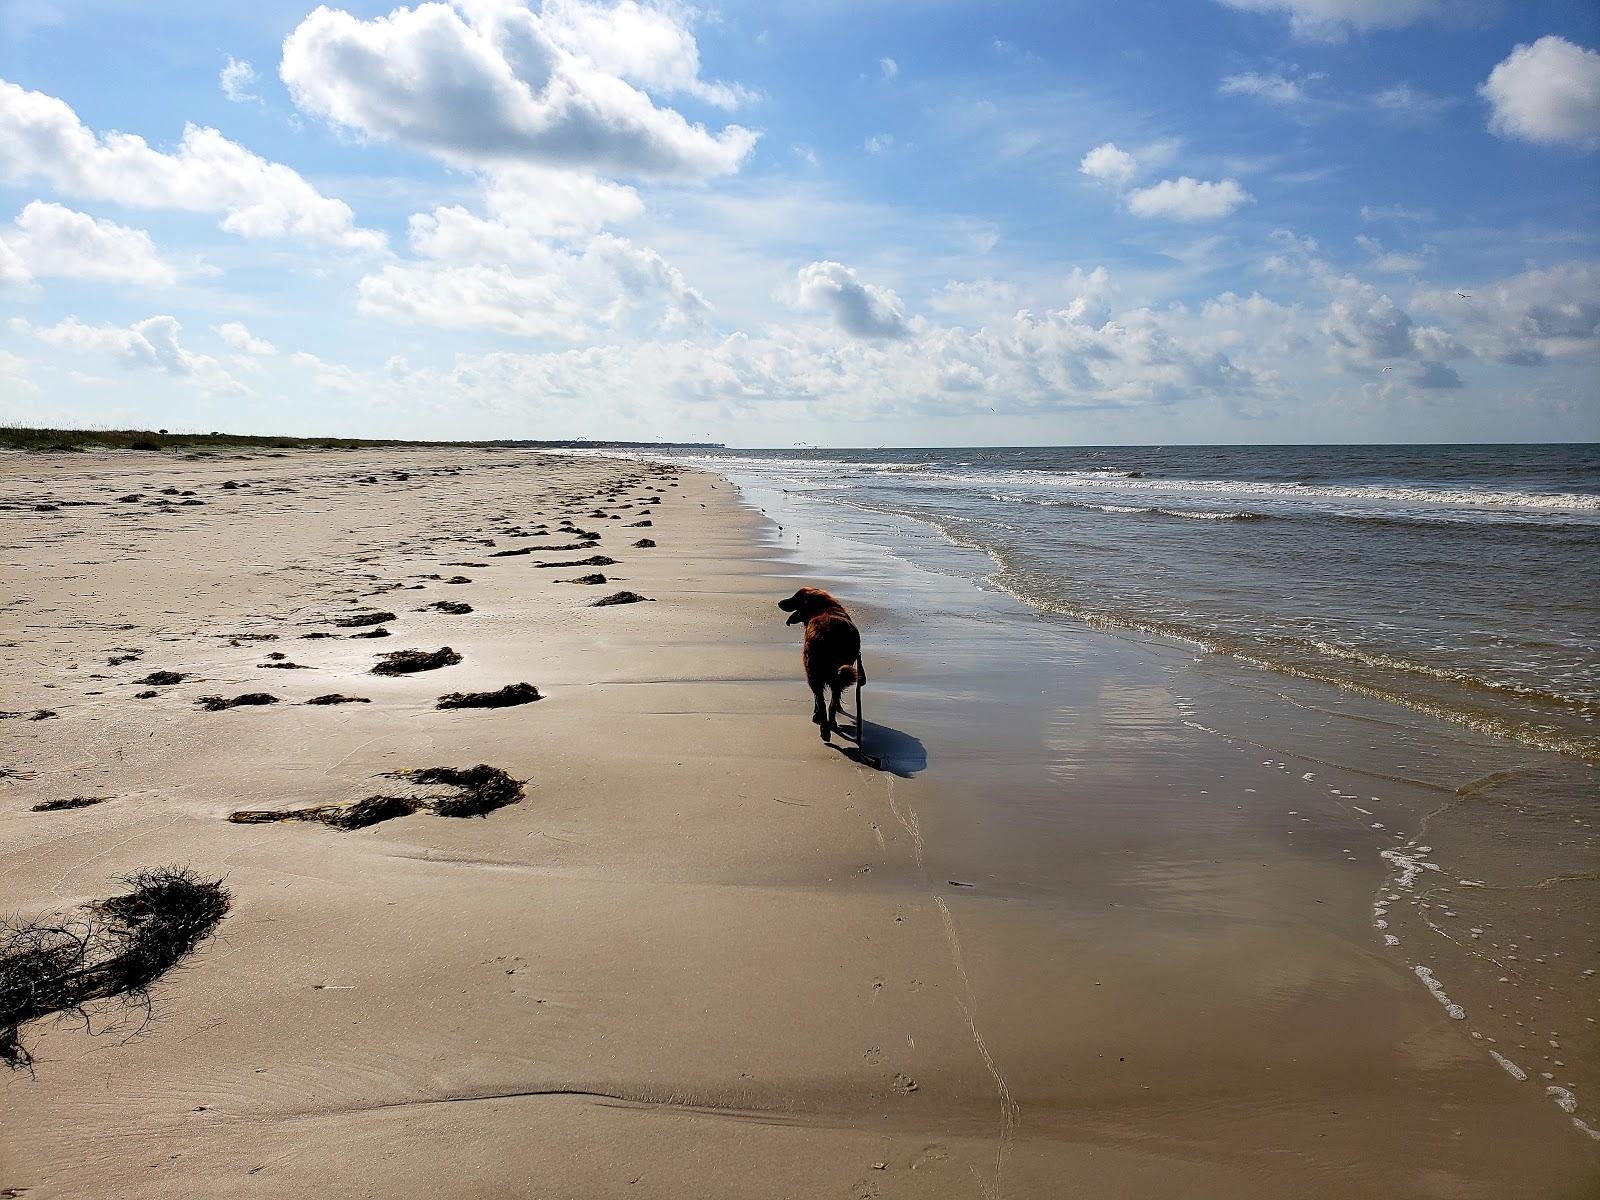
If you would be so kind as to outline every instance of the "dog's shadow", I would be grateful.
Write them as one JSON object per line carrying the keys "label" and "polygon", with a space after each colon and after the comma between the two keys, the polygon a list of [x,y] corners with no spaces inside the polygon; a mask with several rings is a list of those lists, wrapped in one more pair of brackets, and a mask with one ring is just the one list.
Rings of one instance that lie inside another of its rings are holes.
{"label": "dog's shadow", "polygon": [[927,749],[918,738],[906,732],[873,722],[865,722],[865,741],[863,745],[857,720],[836,728],[837,735],[849,739],[847,744],[830,743],[837,751],[858,764],[902,778],[910,778],[927,767]]}

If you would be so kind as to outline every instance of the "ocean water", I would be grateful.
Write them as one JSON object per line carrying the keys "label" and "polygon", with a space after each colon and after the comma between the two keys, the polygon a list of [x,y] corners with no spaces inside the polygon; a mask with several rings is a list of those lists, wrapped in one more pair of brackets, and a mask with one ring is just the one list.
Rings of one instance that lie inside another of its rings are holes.
{"label": "ocean water", "polygon": [[[1034,448],[727,451],[686,458],[744,483],[924,524],[950,543],[984,552],[964,557],[985,585],[1003,589],[1049,617],[1167,637],[1248,667],[1318,681],[1466,725],[1487,734],[1596,763],[1600,755],[1600,445],[1557,446]],[[895,550],[914,559],[921,552],[914,538]]]}

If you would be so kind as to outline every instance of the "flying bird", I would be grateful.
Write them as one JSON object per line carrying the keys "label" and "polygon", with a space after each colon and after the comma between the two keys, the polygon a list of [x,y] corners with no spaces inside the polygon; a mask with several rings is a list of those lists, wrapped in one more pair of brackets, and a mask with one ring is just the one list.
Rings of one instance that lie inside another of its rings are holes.
{"label": "flying bird", "polygon": [[1395,368],[1391,365],[1382,366],[1380,374],[1382,372],[1392,371]]}
{"label": "flying bird", "polygon": [[1456,294],[1459,298],[1468,299],[1473,298],[1468,294],[1463,292],[1457,291]]}

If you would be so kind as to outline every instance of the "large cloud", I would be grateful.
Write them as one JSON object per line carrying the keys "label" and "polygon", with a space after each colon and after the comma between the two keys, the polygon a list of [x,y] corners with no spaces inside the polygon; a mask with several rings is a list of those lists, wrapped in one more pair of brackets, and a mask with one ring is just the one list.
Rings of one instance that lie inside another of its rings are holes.
{"label": "large cloud", "polygon": [[14,282],[40,277],[76,278],[163,287],[177,282],[178,271],[159,256],[148,233],[96,218],[54,203],[35,201],[26,205],[10,229],[0,231],[0,279],[7,275],[6,261],[10,261]]}
{"label": "large cloud", "polygon": [[803,308],[829,312],[839,328],[857,338],[876,339],[894,339],[906,336],[909,330],[903,304],[894,291],[863,283],[852,269],[834,261],[818,261],[800,269],[796,279],[797,303]]}
{"label": "large cloud", "polygon": [[[606,341],[565,349],[458,355],[452,368],[414,367],[397,358],[378,370],[357,371],[301,356],[311,387],[334,394],[429,410],[521,412],[531,409],[575,432],[607,425],[665,434],[684,420],[794,420],[860,421],[1057,413],[1122,412],[1124,421],[1173,420],[1181,413],[1250,420],[1321,402],[1324,407],[1414,403],[1430,393],[1463,390],[1468,372],[1506,371],[1487,361],[1506,328],[1518,329],[1527,342],[1506,344],[1510,363],[1538,350],[1588,365],[1600,357],[1600,265],[1577,265],[1483,285],[1452,309],[1445,293],[1406,300],[1331,267],[1311,241],[1284,234],[1275,239],[1295,277],[1315,289],[1293,304],[1257,294],[1224,293],[1197,306],[1128,307],[1105,270],[1076,271],[1049,284],[1049,300],[1016,285],[952,284],[944,290],[955,324],[903,318],[899,337],[842,336],[836,321],[712,336]],[[1579,371],[1550,371],[1526,384],[1525,402],[1592,411],[1593,397]],[[840,264],[811,273],[818,282],[867,286]],[[826,292],[818,301],[833,316]]]}
{"label": "large cloud", "polygon": [[1442,316],[1457,326],[1473,351],[1483,357],[1518,366],[1542,366],[1554,360],[1600,357],[1600,263],[1567,262],[1528,270],[1511,277],[1477,286],[1465,294],[1455,289],[1427,289],[1414,296],[1412,309]]}
{"label": "large cloud", "polygon": [[0,80],[0,182],[19,183],[42,179],[66,194],[114,202],[128,207],[173,209],[223,214],[222,228],[247,237],[289,237],[370,252],[383,250],[383,234],[357,227],[347,204],[322,195],[290,167],[262,159],[210,128],[187,125],[176,153],[155,151],[140,136],[113,132],[97,137],[62,100]]}
{"label": "large cloud", "polygon": [[90,326],[71,317],[49,326],[37,326],[19,317],[11,320],[10,329],[76,355],[95,354],[110,356],[128,368],[153,369],[191,382],[211,394],[241,396],[251,394],[212,357],[190,351],[180,343],[181,324],[171,315],[155,315],[127,326],[105,325]]}
{"label": "large cloud", "polygon": [[522,337],[574,341],[620,332],[661,334],[701,326],[709,314],[707,301],[657,254],[616,236],[601,234],[578,249],[560,247],[500,224],[475,218],[459,210],[441,210],[458,214],[442,225],[437,216],[412,221],[413,247],[434,260],[392,264],[360,280],[360,305],[363,312],[450,329],[483,329]]}
{"label": "large cloud", "polygon": [[1479,90],[1491,105],[1490,130],[1502,136],[1544,143],[1567,143],[1591,149],[1600,142],[1600,54],[1556,36],[1545,36],[1531,44],[1519,45],[1495,67]]}
{"label": "large cloud", "polygon": [[511,0],[460,0],[457,7],[430,2],[368,21],[322,6],[305,18],[284,43],[280,74],[298,105],[345,128],[423,150],[462,165],[525,163],[577,168],[625,176],[705,178],[735,172],[755,143],[756,134],[732,124],[715,135],[669,108],[658,107],[634,82],[663,91],[692,90],[698,59],[688,60],[686,36],[665,36],[668,23],[660,11],[632,5],[610,11],[565,2],[539,14]]}

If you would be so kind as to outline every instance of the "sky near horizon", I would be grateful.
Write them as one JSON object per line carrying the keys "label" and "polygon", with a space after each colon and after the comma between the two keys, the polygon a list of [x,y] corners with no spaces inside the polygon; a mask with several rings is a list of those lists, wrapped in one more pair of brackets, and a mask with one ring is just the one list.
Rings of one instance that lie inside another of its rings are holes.
{"label": "sky near horizon", "polygon": [[0,422],[362,436],[708,439],[746,446],[1600,440],[1600,7],[1587,0],[1084,0],[719,3],[458,0],[452,4],[241,5],[0,0]]}

